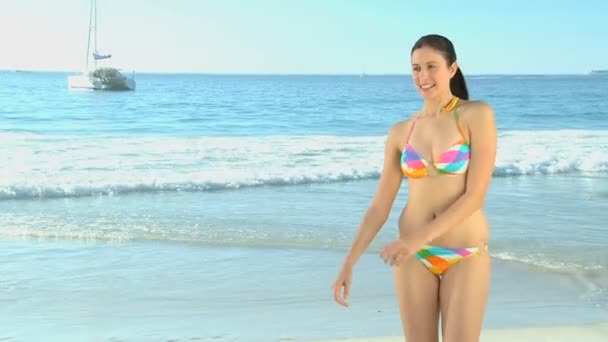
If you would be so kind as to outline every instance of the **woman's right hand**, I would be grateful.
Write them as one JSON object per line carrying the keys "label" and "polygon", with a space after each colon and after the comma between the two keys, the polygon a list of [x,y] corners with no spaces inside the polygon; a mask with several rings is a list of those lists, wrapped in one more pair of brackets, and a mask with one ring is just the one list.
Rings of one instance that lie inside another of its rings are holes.
{"label": "woman's right hand", "polygon": [[332,287],[334,295],[334,300],[339,304],[343,306],[348,307],[348,302],[347,302],[349,298],[352,279],[352,267],[348,265],[344,265],[341,270],[336,279]]}

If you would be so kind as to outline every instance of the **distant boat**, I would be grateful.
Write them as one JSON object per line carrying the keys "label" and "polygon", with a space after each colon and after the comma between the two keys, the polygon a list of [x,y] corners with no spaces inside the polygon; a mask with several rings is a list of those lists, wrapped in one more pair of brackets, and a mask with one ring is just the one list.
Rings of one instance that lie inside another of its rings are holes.
{"label": "distant boat", "polygon": [[[96,0],[91,0],[90,16],[89,25],[87,46],[86,61],[85,67],[81,75],[72,75],[68,76],[68,83],[70,88],[76,88],[98,90],[135,90],[135,81],[133,75],[129,77],[121,73],[118,69],[110,67],[98,67],[98,61],[108,60],[113,56],[110,54],[104,54],[99,52],[97,48],[97,9]],[[93,68],[91,69],[89,63],[90,57],[93,57]],[[93,40],[93,50],[92,55],[90,50],[91,44],[91,40]]]}
{"label": "distant boat", "polygon": [[592,70],[588,73],[591,75],[608,75],[608,69],[594,69],[596,70]]}

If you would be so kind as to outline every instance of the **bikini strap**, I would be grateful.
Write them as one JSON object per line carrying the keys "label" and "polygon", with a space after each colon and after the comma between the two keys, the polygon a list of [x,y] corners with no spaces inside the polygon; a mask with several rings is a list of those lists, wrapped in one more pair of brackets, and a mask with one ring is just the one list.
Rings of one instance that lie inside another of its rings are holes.
{"label": "bikini strap", "polygon": [[466,137],[460,125],[459,119],[459,115],[456,109],[454,109],[454,116],[456,123],[457,128],[459,131],[462,137],[464,142],[466,143],[467,141]]}
{"label": "bikini strap", "polygon": [[406,144],[409,144],[410,138],[416,123],[417,119],[417,117],[415,117],[410,128],[409,132],[407,136],[407,139]]}

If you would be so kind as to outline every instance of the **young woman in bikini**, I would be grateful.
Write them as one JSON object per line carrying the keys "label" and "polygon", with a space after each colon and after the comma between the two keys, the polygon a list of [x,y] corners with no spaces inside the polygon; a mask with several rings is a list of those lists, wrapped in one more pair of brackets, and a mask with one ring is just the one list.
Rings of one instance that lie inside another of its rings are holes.
{"label": "young woman in bikini", "polygon": [[396,123],[389,131],[385,147],[384,164],[376,194],[365,214],[351,248],[333,285],[335,300],[342,305],[348,306],[353,267],[386,221],[403,179],[408,178],[408,201],[399,218],[399,239],[385,246],[380,255],[393,268],[394,280],[404,333],[407,341],[418,342],[437,342],[439,338],[439,319],[444,342],[470,342],[479,340],[489,290],[491,262],[488,253],[489,226],[482,209],[493,172],[496,152],[497,135],[493,109],[482,101],[469,101],[465,80],[458,65],[453,44],[441,35],[426,35],[417,41],[411,50],[412,72],[414,84],[424,101],[421,109],[409,119]]}

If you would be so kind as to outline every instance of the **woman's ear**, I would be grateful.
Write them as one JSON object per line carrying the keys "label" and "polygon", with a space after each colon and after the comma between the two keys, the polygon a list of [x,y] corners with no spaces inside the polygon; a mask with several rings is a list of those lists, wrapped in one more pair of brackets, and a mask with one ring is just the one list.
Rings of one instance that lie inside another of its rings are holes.
{"label": "woman's ear", "polygon": [[450,78],[451,78],[455,75],[459,67],[457,61],[455,61],[449,66]]}

